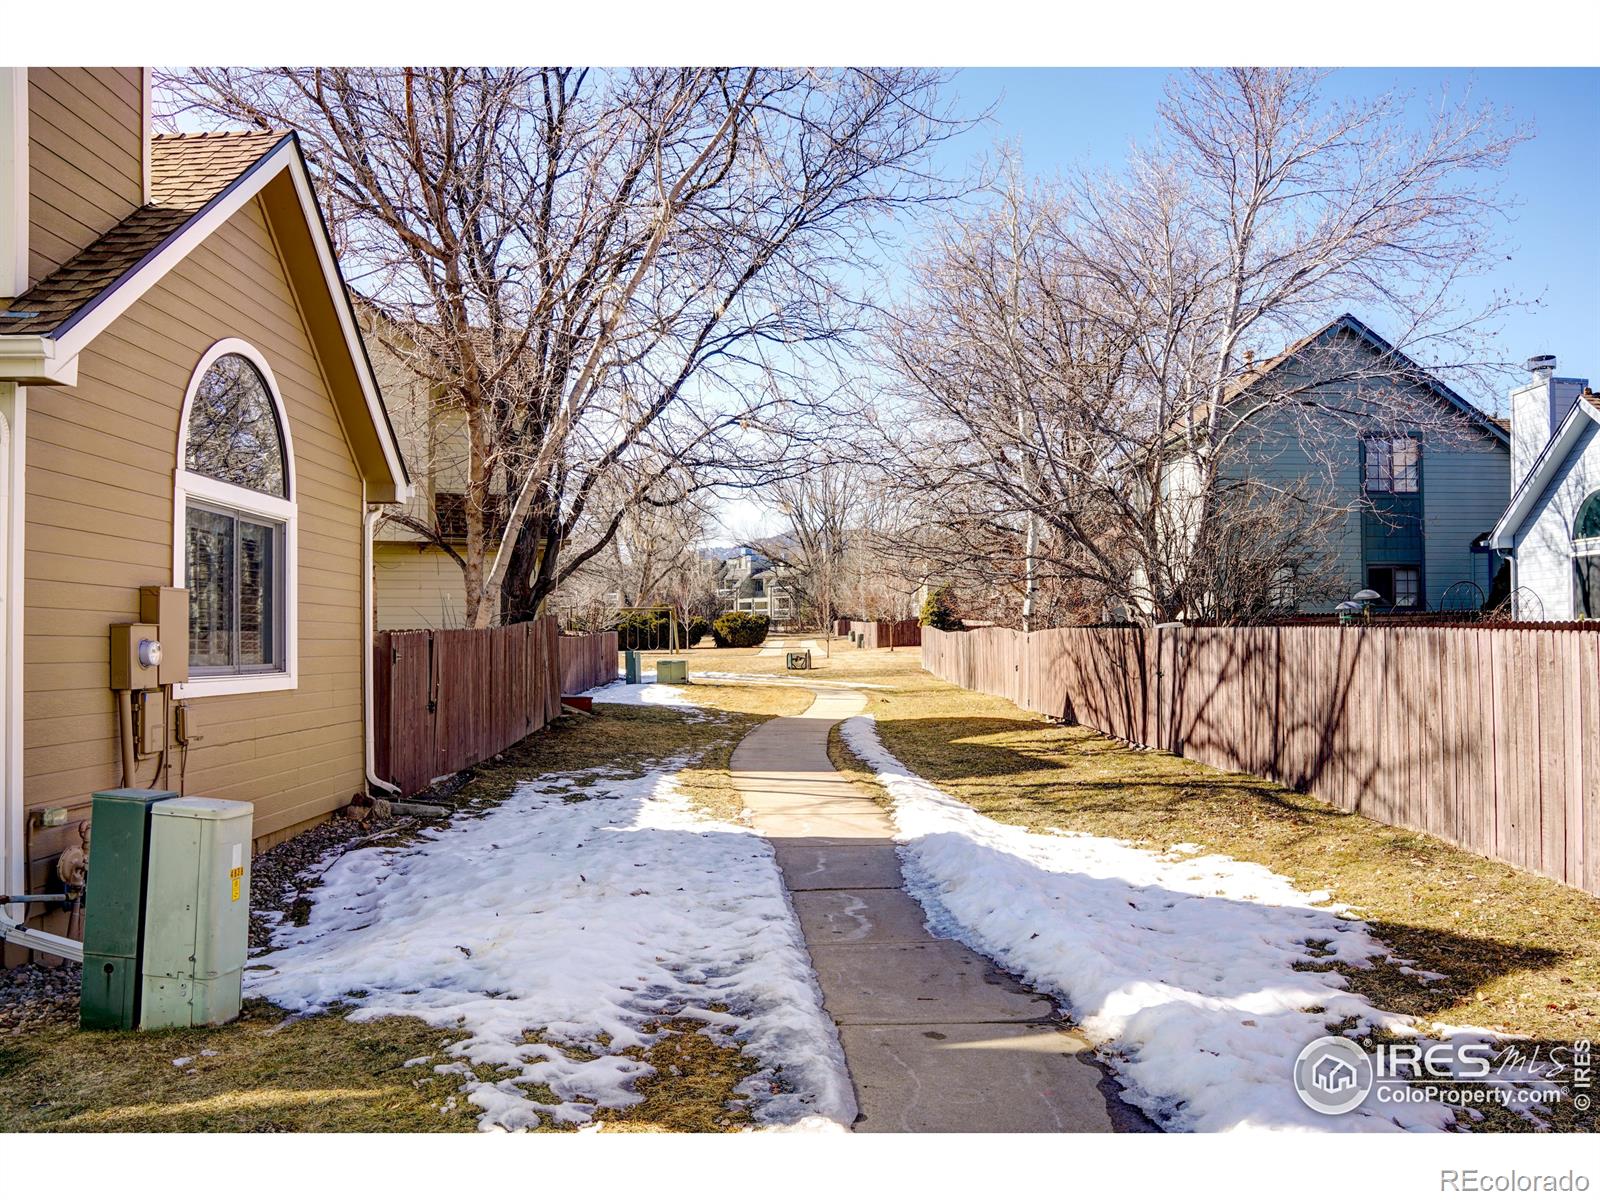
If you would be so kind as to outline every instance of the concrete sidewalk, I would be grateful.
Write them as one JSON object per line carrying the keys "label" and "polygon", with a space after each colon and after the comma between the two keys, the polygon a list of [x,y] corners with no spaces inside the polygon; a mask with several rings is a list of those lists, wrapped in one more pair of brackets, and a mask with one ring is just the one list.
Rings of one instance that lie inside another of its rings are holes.
{"label": "concrete sidewalk", "polygon": [[961,943],[932,936],[924,926],[922,908],[904,889],[890,821],[883,809],[837,773],[826,753],[831,726],[861,711],[866,701],[858,691],[821,693],[803,716],[773,719],[750,733],[735,750],[730,767],[758,831],[772,841],[815,967],[828,1011],[837,1024],[860,1108],[857,1131],[963,1132],[1096,1131],[1150,1128],[1141,1116],[1103,1092],[1104,1074],[1085,1046],[1057,1021],[1052,1001],[1027,989]]}

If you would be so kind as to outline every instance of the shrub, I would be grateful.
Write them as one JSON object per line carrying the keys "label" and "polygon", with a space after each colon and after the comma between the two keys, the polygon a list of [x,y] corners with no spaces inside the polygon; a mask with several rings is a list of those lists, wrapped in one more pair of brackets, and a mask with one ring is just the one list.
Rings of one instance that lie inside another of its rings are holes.
{"label": "shrub", "polygon": [[938,587],[929,590],[921,609],[920,624],[925,627],[930,627],[943,631],[961,631],[964,627],[963,623],[953,610],[954,598],[949,587]]}
{"label": "shrub", "polygon": [[698,615],[690,619],[687,625],[687,638],[684,644],[687,648],[696,645],[710,633],[710,622]]}
{"label": "shrub", "polygon": [[712,623],[711,630],[715,645],[721,649],[751,647],[763,643],[768,631],[769,621],[768,616],[745,612],[734,611],[722,614]]}
{"label": "shrub", "polygon": [[[671,625],[669,615],[664,612],[631,612],[624,615],[616,624],[619,649],[626,650],[667,651],[671,649]],[[680,622],[677,627],[679,648],[689,645],[686,627]]]}

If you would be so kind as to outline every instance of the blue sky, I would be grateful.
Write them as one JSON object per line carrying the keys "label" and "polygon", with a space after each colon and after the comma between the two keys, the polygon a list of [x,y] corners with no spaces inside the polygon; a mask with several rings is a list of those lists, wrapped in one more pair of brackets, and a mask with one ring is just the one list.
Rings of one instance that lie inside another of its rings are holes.
{"label": "blue sky", "polygon": [[[1508,167],[1507,190],[1519,202],[1499,235],[1509,256],[1492,274],[1470,282],[1466,301],[1500,288],[1541,303],[1505,317],[1495,357],[1519,363],[1535,354],[1555,353],[1561,374],[1587,377],[1600,388],[1600,69],[1419,69],[1359,68],[1335,72],[1323,85],[1329,98],[1368,96],[1393,88],[1414,93],[1420,103],[1448,88],[1451,95],[1470,94],[1505,111],[1509,122],[1530,125],[1534,137],[1517,148]],[[971,115],[993,106],[991,119],[943,146],[939,166],[958,177],[1002,141],[1017,143],[1030,174],[1049,176],[1081,164],[1113,168],[1125,161],[1131,142],[1149,137],[1157,122],[1156,107],[1170,71],[1150,68],[984,68],[959,71],[951,85],[960,111]],[[761,505],[742,497],[729,499],[722,508],[725,537],[771,532],[781,522]],[[1504,411],[1505,393],[1468,397],[1490,411]],[[1379,316],[1367,316],[1379,333],[1385,332]],[[915,226],[901,231],[914,245]]]}
{"label": "blue sky", "polygon": [[[1555,353],[1561,374],[1584,376],[1600,383],[1600,69],[1352,69],[1334,73],[1323,86],[1330,99],[1374,94],[1393,88],[1416,93],[1420,101],[1447,87],[1453,97],[1469,89],[1472,95],[1505,110],[1511,122],[1531,124],[1534,137],[1514,151],[1507,184],[1519,203],[1502,233],[1509,257],[1494,274],[1473,282],[1467,298],[1501,287],[1543,303],[1505,319],[1500,357],[1519,362],[1536,353]],[[1156,106],[1169,71],[1153,69],[976,69],[959,72],[953,86],[963,109],[972,113],[995,103],[994,119],[944,147],[945,167],[958,170],[1002,139],[1019,143],[1029,173],[1046,176],[1082,163],[1114,168],[1124,160],[1131,141],[1147,137],[1156,124]],[[1504,397],[1472,397],[1490,408]]]}

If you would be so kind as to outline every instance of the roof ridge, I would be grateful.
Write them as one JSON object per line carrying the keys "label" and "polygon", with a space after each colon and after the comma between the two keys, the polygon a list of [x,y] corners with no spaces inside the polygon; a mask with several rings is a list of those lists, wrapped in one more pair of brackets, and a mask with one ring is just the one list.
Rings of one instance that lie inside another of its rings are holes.
{"label": "roof ridge", "polygon": [[293,131],[289,129],[269,129],[233,130],[210,130],[190,132],[157,132],[152,135],[152,141],[167,141],[244,138],[265,137],[281,138]]}

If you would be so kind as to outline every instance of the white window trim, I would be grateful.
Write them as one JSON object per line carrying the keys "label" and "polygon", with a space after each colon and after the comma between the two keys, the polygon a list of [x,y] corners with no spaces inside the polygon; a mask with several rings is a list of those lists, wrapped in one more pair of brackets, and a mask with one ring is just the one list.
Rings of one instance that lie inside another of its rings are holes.
{"label": "white window trim", "polygon": [[[189,497],[283,524],[285,569],[283,626],[286,670],[280,671],[218,676],[195,676],[188,682],[174,685],[174,696],[179,699],[286,691],[298,687],[298,493],[292,437],[287,412],[270,365],[254,347],[239,338],[226,338],[215,343],[203,354],[190,379],[180,414],[174,483],[173,586],[186,587],[186,510]],[[285,456],[287,501],[186,470],[187,432],[192,403],[202,378],[219,357],[234,353],[250,361],[261,374],[274,405]]]}

